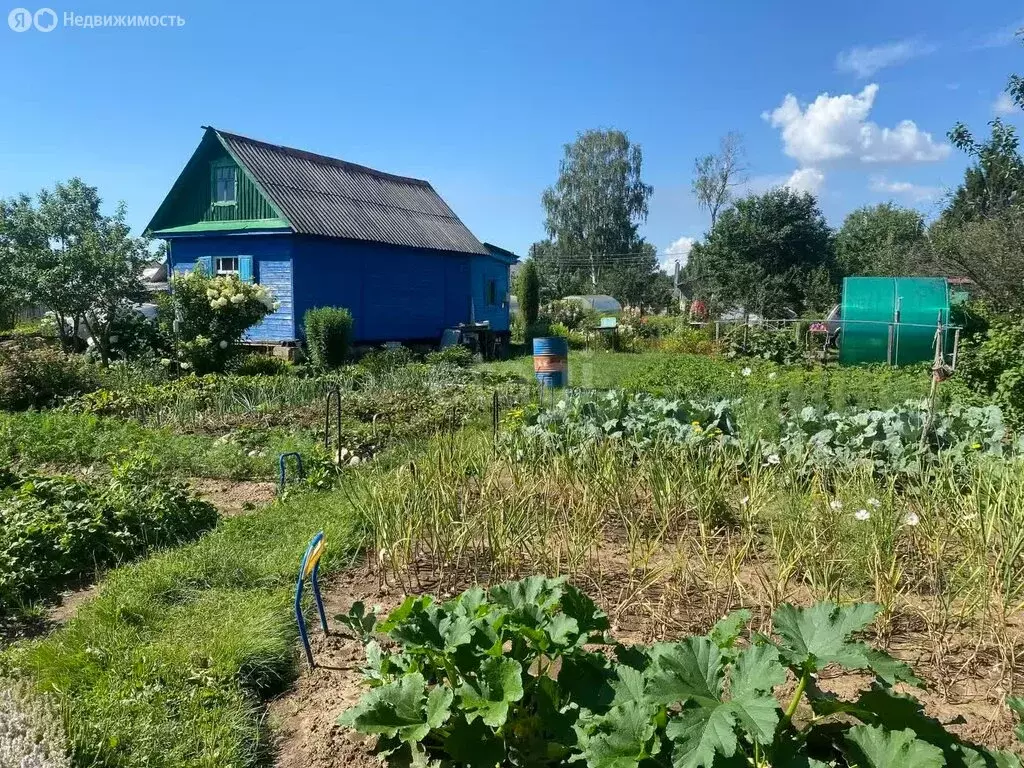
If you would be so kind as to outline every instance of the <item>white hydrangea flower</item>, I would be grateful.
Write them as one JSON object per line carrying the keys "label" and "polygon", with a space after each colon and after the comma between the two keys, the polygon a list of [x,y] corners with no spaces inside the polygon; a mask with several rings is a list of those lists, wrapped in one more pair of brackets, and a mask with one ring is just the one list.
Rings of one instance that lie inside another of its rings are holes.
{"label": "white hydrangea flower", "polygon": [[859,521],[867,521],[871,516],[870,512],[866,509],[863,508],[854,513],[854,518]]}
{"label": "white hydrangea flower", "polygon": [[168,358],[163,358],[160,360],[160,364],[165,367],[169,367],[172,361]]}
{"label": "white hydrangea flower", "polygon": [[752,369],[749,367],[744,367],[741,372],[742,376],[747,377],[748,377],[753,374],[752,373]]}
{"label": "white hydrangea flower", "polygon": [[93,347],[96,343],[94,338],[93,337],[89,337],[86,339],[86,343],[88,347]]}
{"label": "white hydrangea flower", "polygon": [[182,362],[179,367],[183,370],[188,370],[191,368],[190,364],[186,362]]}
{"label": "white hydrangea flower", "polygon": [[778,375],[777,372],[773,371],[768,374],[767,379],[772,380],[776,379]]}
{"label": "white hydrangea flower", "polygon": [[245,301],[245,297],[240,294],[235,294],[231,296],[230,301],[235,304],[240,304]]}

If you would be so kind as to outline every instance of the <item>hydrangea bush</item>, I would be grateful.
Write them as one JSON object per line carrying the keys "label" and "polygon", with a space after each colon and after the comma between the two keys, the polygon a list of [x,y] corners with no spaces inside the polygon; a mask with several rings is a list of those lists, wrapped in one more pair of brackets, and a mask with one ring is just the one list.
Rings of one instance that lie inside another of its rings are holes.
{"label": "hydrangea bush", "polygon": [[33,695],[25,683],[0,680],[0,766],[23,768],[70,768],[71,764],[68,754],[65,737],[60,728],[60,719],[47,702]]}
{"label": "hydrangea bush", "polygon": [[172,317],[164,321],[178,326],[175,334],[178,363],[182,369],[201,373],[222,371],[246,331],[280,306],[267,288],[255,283],[243,282],[235,275],[209,277],[199,268],[189,273],[174,276],[172,286]]}

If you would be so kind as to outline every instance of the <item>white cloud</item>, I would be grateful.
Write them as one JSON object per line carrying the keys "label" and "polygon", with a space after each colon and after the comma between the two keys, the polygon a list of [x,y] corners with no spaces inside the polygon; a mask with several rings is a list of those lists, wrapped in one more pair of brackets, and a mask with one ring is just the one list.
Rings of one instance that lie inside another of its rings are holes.
{"label": "white cloud", "polygon": [[1013,43],[1024,26],[1024,19],[1020,21],[1010,24],[986,35],[977,41],[973,47],[976,49],[981,49],[1002,47]]}
{"label": "white cloud", "polygon": [[1012,114],[1017,111],[1017,106],[1008,94],[1004,92],[999,95],[992,106],[993,112],[997,115],[1003,116]]}
{"label": "white cloud", "polygon": [[811,167],[796,169],[783,186],[787,187],[794,192],[799,193],[807,192],[813,195],[817,195],[823,184],[825,177],[823,172],[818,169]]}
{"label": "white cloud", "polygon": [[838,54],[836,60],[836,66],[839,71],[850,72],[861,78],[868,78],[881,69],[899,64],[911,59],[929,54],[936,50],[937,46],[915,38],[870,47],[858,46]]}
{"label": "white cloud", "polygon": [[824,164],[845,162],[878,163],[917,163],[941,160],[951,152],[947,144],[934,142],[930,133],[921,131],[912,120],[903,120],[891,129],[868,120],[878,89],[878,84],[869,84],[858,94],[845,94],[834,96],[824,92],[804,108],[793,94],[788,94],[774,111],[762,113],[762,117],[773,126],[781,129],[785,153],[799,162],[802,167],[819,167]]}
{"label": "white cloud", "polygon": [[889,180],[881,176],[872,177],[870,186],[873,191],[886,193],[894,196],[911,200],[915,202],[925,202],[938,199],[943,193],[943,188],[915,184],[904,181]]}
{"label": "white cloud", "polygon": [[682,236],[676,240],[661,254],[660,263],[661,269],[670,274],[674,274],[675,262],[678,260],[680,267],[685,266],[690,252],[697,239],[692,237]]}

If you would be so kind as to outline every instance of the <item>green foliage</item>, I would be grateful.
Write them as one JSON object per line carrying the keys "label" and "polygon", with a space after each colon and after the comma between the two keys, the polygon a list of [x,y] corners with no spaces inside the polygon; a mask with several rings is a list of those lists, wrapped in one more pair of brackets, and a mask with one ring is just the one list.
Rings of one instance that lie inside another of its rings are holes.
{"label": "green foliage", "polygon": [[[174,275],[169,312],[162,320],[165,332],[177,339],[176,349],[179,356],[179,364],[182,369],[203,373],[223,371],[245,332],[279,306],[266,288],[257,284],[244,282],[235,275],[208,277],[198,265],[191,273]],[[177,320],[177,333],[173,330]]]}
{"label": "green foliage", "polygon": [[891,472],[920,473],[941,453],[948,461],[965,462],[973,456],[984,455],[1000,456],[1017,450],[1006,445],[1007,436],[1000,410],[995,406],[965,407],[954,404],[937,413],[929,426],[928,404],[924,401],[909,401],[903,405],[885,410],[862,410],[838,412],[808,406],[795,415],[783,417],[782,437],[777,451],[783,458],[805,468],[809,472],[818,472],[824,467],[834,468],[866,466],[881,474]]}
{"label": "green foliage", "polygon": [[49,407],[61,401],[95,390],[100,385],[100,372],[82,356],[68,355],[48,346],[33,348],[25,346],[11,346],[0,350],[0,410],[16,411]]}
{"label": "green foliage", "polygon": [[708,404],[656,398],[646,394],[629,394],[613,390],[600,395],[574,392],[568,392],[549,409],[533,405],[509,413],[506,419],[506,440],[508,449],[520,455],[537,450],[563,451],[608,441],[641,450],[655,443],[664,442],[694,445],[722,442],[736,431],[729,401]]}
{"label": "green foliage", "polygon": [[105,362],[109,359],[112,323],[134,303],[144,300],[146,294],[138,276],[150,257],[144,240],[131,237],[123,204],[110,216],[101,215],[98,191],[76,178],[40,192],[35,203],[26,195],[0,203],[0,249],[10,261],[0,275],[0,293],[43,306],[55,313],[58,333],[66,349],[70,348],[79,326],[85,327]]}
{"label": "green foliage", "polygon": [[591,309],[580,302],[575,300],[558,299],[547,304],[544,309],[544,314],[551,322],[563,324],[568,330],[579,330],[587,325],[597,325],[596,313]]}
{"label": "green foliage", "polygon": [[228,371],[234,375],[246,377],[251,376],[275,376],[288,375],[294,367],[286,359],[266,354],[251,353],[234,356],[227,364]]}
{"label": "green foliage", "polygon": [[924,245],[924,224],[920,213],[915,210],[898,206],[891,203],[883,203],[873,206],[861,207],[848,214],[836,236],[835,246],[838,265],[843,275],[869,275],[900,276],[914,273],[915,265],[920,262]]}
{"label": "green foliage", "polygon": [[[483,590],[476,587],[442,604],[429,597],[410,597],[375,628],[359,604],[346,621],[366,643],[368,692],[339,722],[378,737],[377,750],[391,759],[419,765],[487,766],[510,765],[557,766],[583,761],[591,768],[631,768],[670,764],[678,768],[708,768],[717,764],[834,765],[841,754],[857,766],[939,766],[965,763],[1021,766],[1018,758],[967,744],[922,714],[914,698],[893,692],[892,684],[922,685],[906,665],[854,638],[874,620],[878,606],[821,603],[805,609],[783,604],[773,616],[776,639],[760,634],[740,642],[750,612],[737,612],[716,625],[709,636],[693,636],[647,648],[614,646],[614,657],[591,648],[609,644],[607,619],[587,596],[561,580],[534,576]],[[810,683],[826,666],[871,676],[872,688],[852,702],[820,693]],[[795,688],[784,709],[773,691],[794,678]],[[802,702],[816,715],[808,724],[794,725],[793,716]],[[386,649],[372,637],[375,630],[390,638]]]}
{"label": "green foliage", "polygon": [[[619,130],[590,130],[579,134],[574,142],[566,145],[556,184],[545,190],[542,197],[547,238],[531,246],[529,262],[535,263],[543,288],[544,298],[550,300],[573,294],[607,293],[629,304],[663,307],[671,292],[671,282],[659,269],[656,250],[638,234],[639,225],[646,219],[649,199],[654,189],[642,181],[642,149]],[[632,256],[627,260],[620,258],[625,254]]]}
{"label": "green foliage", "polygon": [[516,276],[516,295],[520,312],[527,327],[537,322],[540,302],[540,280],[535,260],[531,258],[525,261]]}
{"label": "green foliage", "polygon": [[757,358],[783,365],[797,364],[804,361],[804,346],[794,332],[794,328],[769,329],[758,326],[738,326],[731,329],[726,340],[726,351],[725,355],[727,359],[746,358]]}
{"label": "green foliage", "polygon": [[216,524],[216,510],[181,486],[154,478],[153,463],[137,456],[113,467],[107,481],[82,482],[68,477],[22,476],[0,494],[0,606],[11,609],[42,597],[50,597],[60,589],[97,571],[156,548],[180,544]]}
{"label": "green foliage", "polygon": [[341,366],[347,359],[351,344],[353,324],[352,316],[348,309],[332,307],[320,307],[307,310],[304,317],[304,330],[307,352],[312,366],[319,371]]}
{"label": "green foliage", "polygon": [[1015,425],[1024,424],[1024,334],[1024,323],[1017,319],[994,319],[986,330],[963,339],[958,365],[958,372],[966,385],[1000,407],[1009,422]]}
{"label": "green foliage", "polygon": [[415,361],[415,356],[411,349],[404,346],[397,346],[383,347],[369,351],[361,357],[358,364],[364,370],[374,376],[383,376],[407,366]]}
{"label": "green foliage", "polygon": [[832,234],[813,197],[782,188],[741,199],[721,214],[705,241],[694,245],[687,266],[687,278],[695,284],[697,296],[713,299],[727,308],[740,308],[771,318],[782,317],[786,309],[801,313],[808,304],[806,290],[810,274],[817,269],[833,270]]}
{"label": "green foliage", "polygon": [[295,493],[255,514],[225,518],[215,529],[193,542],[160,552],[107,574],[98,595],[78,608],[75,618],[49,635],[6,654],[2,662],[15,676],[27,675],[40,690],[54,691],[76,765],[116,765],[125,768],[186,765],[249,768],[260,765],[268,747],[262,701],[282,690],[296,675],[296,629],[292,601],[297,561],[314,532],[324,530],[328,549],[320,562],[322,578],[347,566],[360,537],[345,493]]}
{"label": "green foliage", "polygon": [[459,345],[453,345],[440,350],[431,352],[427,354],[425,360],[430,365],[450,365],[462,368],[467,368],[472,365],[474,361],[474,357],[471,351],[466,347]]}

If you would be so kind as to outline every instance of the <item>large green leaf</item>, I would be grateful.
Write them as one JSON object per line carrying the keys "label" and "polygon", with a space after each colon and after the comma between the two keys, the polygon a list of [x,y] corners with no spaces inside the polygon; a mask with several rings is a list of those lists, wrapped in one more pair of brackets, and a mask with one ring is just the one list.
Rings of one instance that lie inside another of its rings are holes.
{"label": "large green leaf", "polygon": [[591,734],[582,733],[581,744],[589,768],[636,768],[643,759],[653,754],[657,744],[655,740],[654,708],[641,702],[628,702],[610,709],[605,715],[591,719],[587,725]]}
{"label": "large green leaf", "polygon": [[920,686],[923,682],[914,676],[910,668],[881,651],[871,648],[865,644],[850,639],[854,633],[864,630],[877,614],[878,606],[873,604],[856,604],[841,607],[831,602],[821,602],[806,608],[798,608],[789,604],[781,605],[773,616],[773,628],[782,639],[779,646],[782,658],[789,664],[809,672],[816,672],[833,663],[851,669],[870,669],[881,679],[891,685],[898,681]]}
{"label": "large green leaf", "polygon": [[647,694],[652,701],[661,704],[685,703],[692,700],[701,703],[714,703],[720,701],[723,681],[722,656],[721,650],[709,638],[693,636],[676,643],[660,643],[651,648],[653,663],[648,673]]}
{"label": "large green leaf", "polygon": [[729,614],[717,622],[712,628],[709,634],[710,639],[724,652],[733,649],[744,627],[751,621],[752,612],[746,609],[740,609]]}
{"label": "large green leaf", "polygon": [[491,601],[515,610],[534,608],[545,610],[552,608],[558,603],[563,594],[565,583],[563,578],[553,579],[538,575],[534,575],[518,581],[508,582],[492,587],[489,594]]}
{"label": "large green leaf", "polygon": [[458,691],[461,705],[468,721],[471,722],[478,717],[486,724],[496,728],[504,724],[507,718],[510,704],[521,699],[524,693],[522,678],[522,667],[516,660],[509,658],[488,658],[480,664],[479,675],[474,679],[468,677]]}
{"label": "large green leaf", "polygon": [[598,712],[608,708],[617,694],[612,684],[617,678],[609,660],[601,654],[578,652],[563,658],[557,677],[559,687],[565,697],[583,709]]}
{"label": "large green leaf", "polygon": [[357,706],[345,712],[339,719],[340,723],[351,726],[362,732],[381,734],[409,742],[422,741],[432,729],[438,728],[449,718],[453,694],[449,688],[442,686],[435,687],[427,694],[425,678],[417,672],[375,689],[366,694]]}
{"label": "large green leaf", "polygon": [[1024,698],[1012,697],[1007,700],[1008,705],[1018,719],[1015,731],[1016,736],[1020,741],[1024,742]]}
{"label": "large green leaf", "polygon": [[845,738],[848,755],[860,768],[942,768],[946,765],[941,749],[918,739],[913,730],[890,731],[877,726],[861,725],[852,728],[848,731]]}
{"label": "large green leaf", "polygon": [[713,707],[698,707],[690,709],[684,709],[680,716],[668,723],[666,734],[673,743],[673,768],[706,768],[714,763],[716,753],[724,757],[732,757],[738,748],[735,732],[736,719],[732,708],[726,704]]}
{"label": "large green leaf", "polygon": [[565,584],[560,602],[563,613],[576,621],[580,634],[587,635],[608,629],[610,625],[607,615],[603,612],[589,596],[571,584]]}
{"label": "large green leaf", "polygon": [[493,768],[502,764],[505,758],[505,750],[503,741],[479,719],[469,722],[462,718],[455,718],[452,723],[449,735],[444,739],[444,749],[457,764],[471,768]]}

